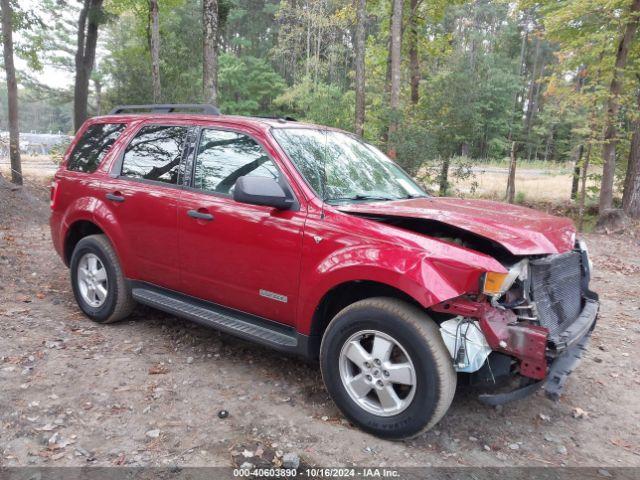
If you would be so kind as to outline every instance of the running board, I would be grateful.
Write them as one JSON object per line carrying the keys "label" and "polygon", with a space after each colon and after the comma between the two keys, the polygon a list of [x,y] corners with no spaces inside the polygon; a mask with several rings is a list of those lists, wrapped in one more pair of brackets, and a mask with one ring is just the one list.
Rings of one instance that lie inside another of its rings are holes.
{"label": "running board", "polygon": [[138,302],[163,311],[230,334],[283,351],[307,356],[307,351],[310,346],[309,337],[299,334],[292,328],[249,314],[204,301],[175,292],[139,282],[132,282],[132,296]]}

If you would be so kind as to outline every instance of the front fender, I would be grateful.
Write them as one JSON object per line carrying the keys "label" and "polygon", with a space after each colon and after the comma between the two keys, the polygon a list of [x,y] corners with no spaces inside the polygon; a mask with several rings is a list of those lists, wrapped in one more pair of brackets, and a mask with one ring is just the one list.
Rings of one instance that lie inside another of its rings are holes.
{"label": "front fender", "polygon": [[445,242],[434,240],[422,245],[420,249],[409,248],[401,242],[394,244],[377,241],[367,241],[363,243],[343,245],[332,252],[330,240],[324,247],[328,250],[325,255],[316,259],[309,253],[319,249],[319,245],[314,245],[305,238],[305,251],[302,270],[298,329],[307,335],[311,329],[311,322],[316,308],[327,293],[341,284],[354,281],[372,281],[393,287],[407,294],[425,308],[464,294],[478,291],[480,275],[486,271],[505,272],[504,266],[491,257]]}

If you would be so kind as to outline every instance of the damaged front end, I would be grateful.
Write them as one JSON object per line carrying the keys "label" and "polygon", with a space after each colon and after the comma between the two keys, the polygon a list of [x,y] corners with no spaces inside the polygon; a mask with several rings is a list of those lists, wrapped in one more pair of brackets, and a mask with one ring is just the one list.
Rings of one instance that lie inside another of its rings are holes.
{"label": "damaged front end", "polygon": [[[461,296],[431,307],[432,311],[445,315],[450,319],[441,323],[441,332],[452,356],[457,371],[488,376],[495,383],[496,373],[507,371],[511,377],[520,379],[520,386],[508,392],[480,395],[481,402],[493,405],[502,404],[525,396],[542,387],[549,398],[559,399],[567,378],[579,362],[596,322],[599,304],[597,295],[588,289],[591,269],[585,244],[578,242],[573,250],[561,254],[524,258],[510,265],[507,274],[488,272],[483,275],[478,294]],[[484,338],[474,337],[472,342],[467,338],[478,326]]]}

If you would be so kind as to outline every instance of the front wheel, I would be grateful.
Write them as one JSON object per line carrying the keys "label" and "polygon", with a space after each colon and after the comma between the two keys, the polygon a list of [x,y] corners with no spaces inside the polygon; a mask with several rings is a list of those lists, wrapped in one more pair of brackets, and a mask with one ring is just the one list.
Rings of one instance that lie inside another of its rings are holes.
{"label": "front wheel", "polygon": [[431,428],[444,416],[454,396],[456,385],[456,377],[451,358],[441,338],[437,325],[420,308],[393,298],[373,298],[357,302],[344,309],[331,321],[323,337],[320,356],[322,374],[326,387],[339,409],[353,422],[366,431],[383,438],[398,439],[415,436]]}

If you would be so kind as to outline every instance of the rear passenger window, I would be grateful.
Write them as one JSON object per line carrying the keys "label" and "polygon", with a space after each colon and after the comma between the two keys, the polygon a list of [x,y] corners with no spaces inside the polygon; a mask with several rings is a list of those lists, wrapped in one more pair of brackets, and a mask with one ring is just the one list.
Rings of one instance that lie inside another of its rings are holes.
{"label": "rear passenger window", "polygon": [[67,165],[68,170],[85,172],[90,173],[95,171],[104,157],[126,126],[125,124],[103,123],[90,125],[78,141],[69,158]]}
{"label": "rear passenger window", "polygon": [[187,133],[187,128],[178,126],[166,126],[150,125],[142,128],[137,134],[126,149],[123,160],[121,175],[134,178],[158,181],[173,184],[178,184],[178,172]]}
{"label": "rear passenger window", "polygon": [[261,146],[249,136],[235,132],[209,129],[204,129],[202,133],[197,153],[194,180],[194,187],[199,189],[228,195],[232,190],[238,177],[247,175],[278,179],[279,173],[276,166]]}

